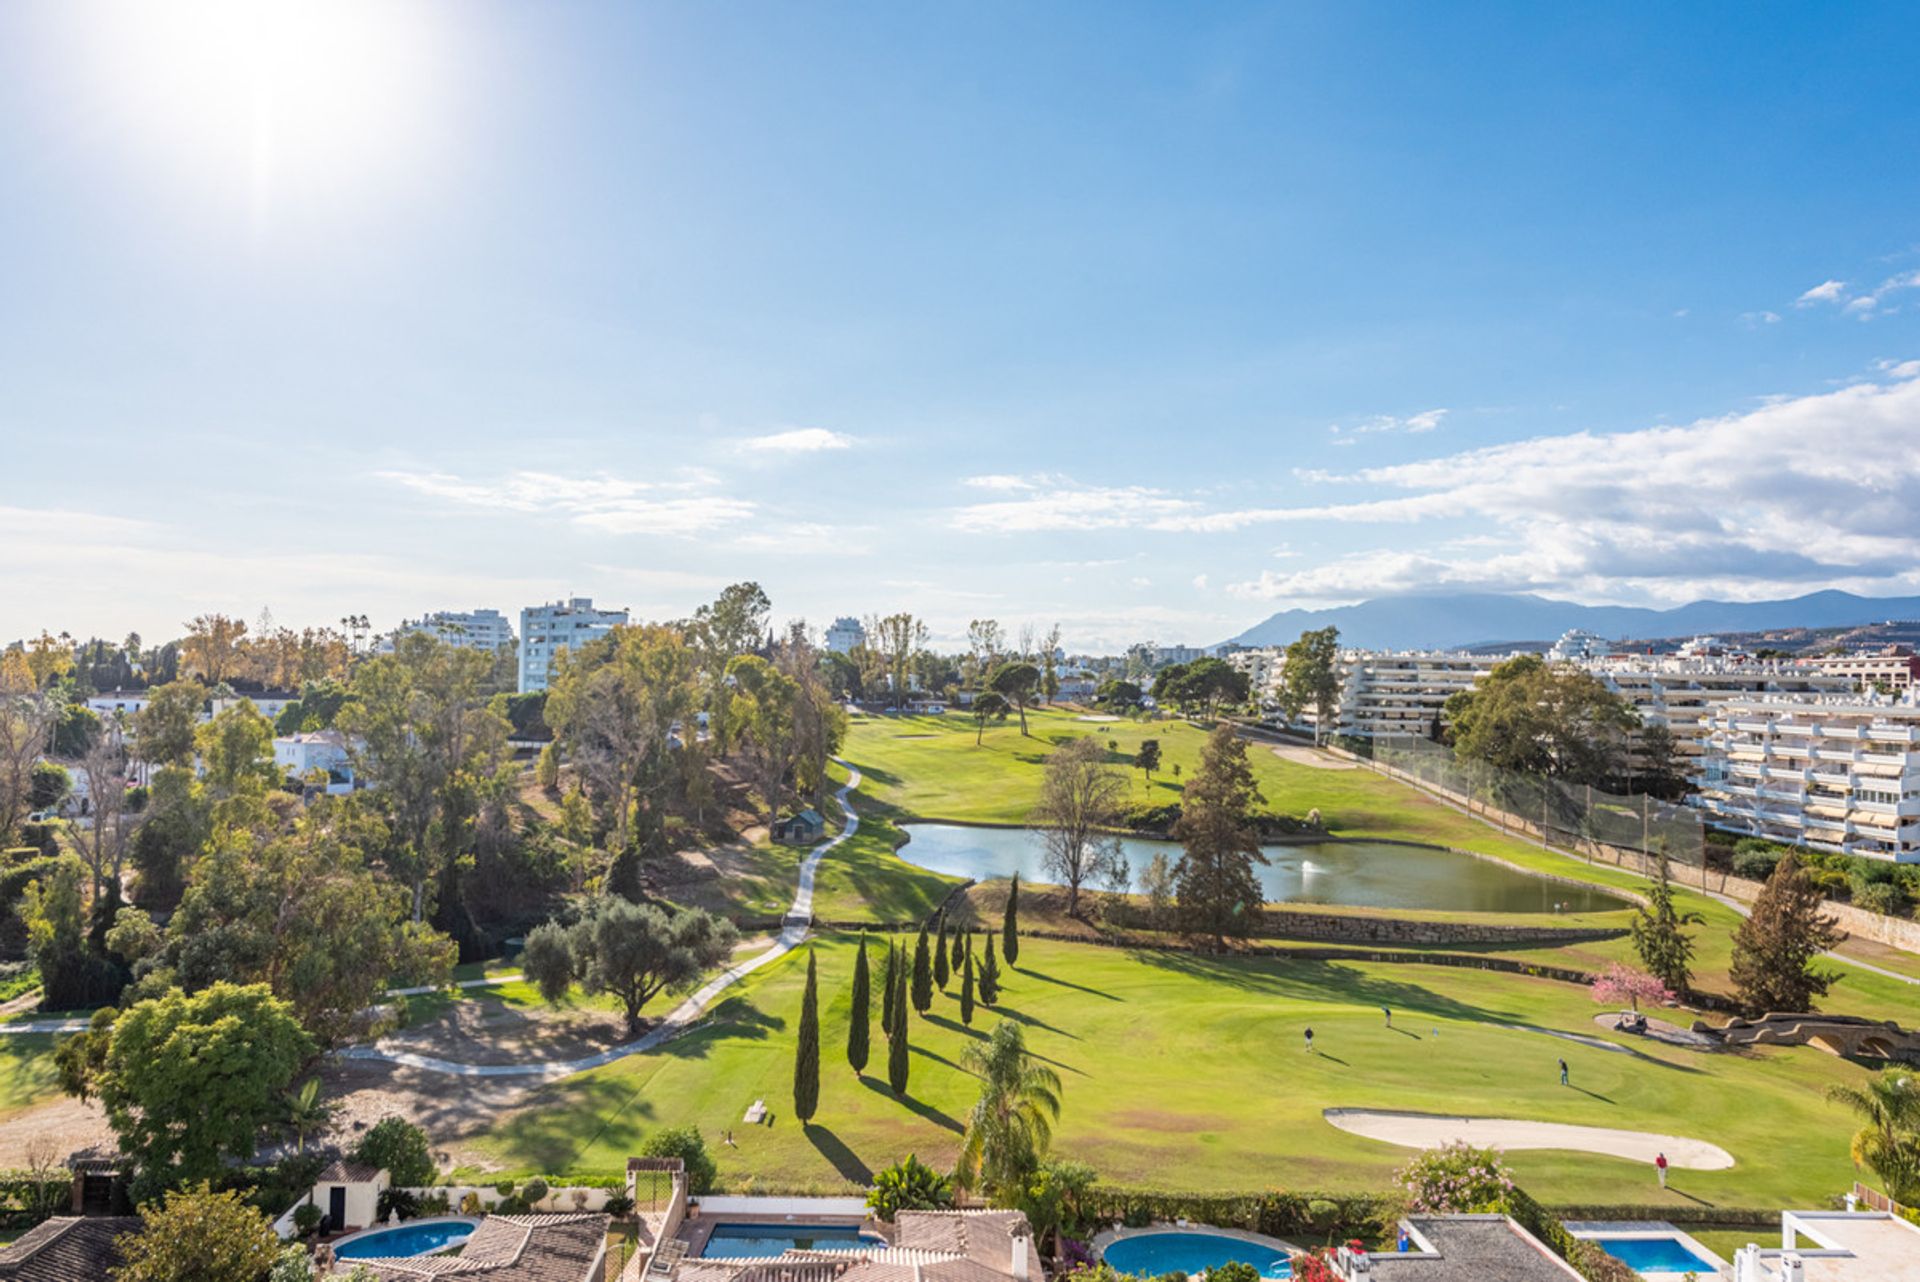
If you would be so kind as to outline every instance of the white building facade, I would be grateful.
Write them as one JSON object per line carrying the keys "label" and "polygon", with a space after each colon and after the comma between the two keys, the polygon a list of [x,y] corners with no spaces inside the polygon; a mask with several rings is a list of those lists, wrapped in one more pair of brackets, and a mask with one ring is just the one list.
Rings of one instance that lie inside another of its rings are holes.
{"label": "white building facade", "polygon": [[1700,792],[1690,799],[1712,826],[1781,842],[1903,863],[1920,862],[1920,704],[1910,697],[1897,702],[1850,698],[1777,698],[1725,700],[1707,714]]}
{"label": "white building facade", "polygon": [[850,616],[843,616],[834,620],[824,633],[824,643],[827,650],[844,654],[867,643],[866,631],[859,620]]}
{"label": "white building facade", "polygon": [[574,598],[567,600],[521,610],[518,689],[522,694],[546,690],[555,656],[562,649],[575,649],[628,622],[627,610],[602,610],[595,608],[590,598]]}
{"label": "white building facade", "polygon": [[434,611],[412,620],[404,620],[395,631],[394,638],[413,633],[430,635],[447,644],[492,653],[513,644],[514,634],[507,616],[494,609],[477,609],[470,611]]}

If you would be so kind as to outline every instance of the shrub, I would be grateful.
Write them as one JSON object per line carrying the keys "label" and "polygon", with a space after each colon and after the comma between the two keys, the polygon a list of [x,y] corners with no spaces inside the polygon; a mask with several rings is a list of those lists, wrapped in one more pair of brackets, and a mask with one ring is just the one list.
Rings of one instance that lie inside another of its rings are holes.
{"label": "shrub", "polygon": [[494,1185],[494,1191],[503,1198],[513,1196],[517,1184],[511,1179],[503,1179]]}
{"label": "shrub", "polygon": [[1262,1282],[1260,1272],[1253,1265],[1239,1261],[1231,1261],[1208,1270],[1208,1282]]}
{"label": "shrub", "polygon": [[522,1192],[523,1199],[531,1209],[547,1197],[550,1190],[547,1181],[537,1176],[527,1181]]}
{"label": "shrub", "polygon": [[379,1219],[384,1220],[395,1214],[401,1219],[417,1218],[420,1214],[419,1201],[416,1195],[402,1188],[391,1187],[380,1192],[377,1203]]}
{"label": "shrub", "polygon": [[1891,882],[1883,882],[1863,884],[1855,882],[1853,887],[1852,902],[1858,907],[1868,911],[1890,916],[1904,915],[1909,905],[1907,895],[1901,887]]}
{"label": "shrub", "polygon": [[294,1212],[293,1221],[297,1233],[302,1236],[310,1235],[320,1224],[324,1217],[320,1207],[310,1202],[301,1204]]}
{"label": "shrub", "polygon": [[266,1282],[313,1282],[314,1274],[311,1258],[306,1248],[296,1245],[290,1245],[285,1247],[275,1259],[267,1275]]}
{"label": "shrub", "polygon": [[477,1193],[470,1191],[462,1196],[459,1206],[460,1213],[465,1216],[476,1216],[481,1214],[483,1209],[480,1199]]}
{"label": "shrub", "polygon": [[436,1169],[428,1149],[425,1131],[397,1116],[389,1115],[378,1122],[363,1136],[351,1154],[353,1161],[387,1171],[393,1184],[400,1186],[426,1186],[435,1182]]}
{"label": "shrub", "polygon": [[608,1197],[604,1207],[605,1212],[615,1218],[625,1217],[633,1211],[635,1203],[633,1197],[623,1193],[617,1193]]}
{"label": "shrub", "polygon": [[1425,1151],[1410,1160],[1396,1176],[1414,1212],[1441,1214],[1470,1212],[1505,1200],[1514,1190],[1513,1181],[1495,1149],[1470,1146],[1460,1141]]}
{"label": "shrub", "polygon": [[418,1198],[418,1211],[421,1216],[437,1216],[449,1214],[450,1200],[448,1193],[440,1192]]}
{"label": "shrub", "polygon": [[649,1157],[679,1157],[683,1161],[690,1195],[699,1196],[711,1192],[717,1173],[716,1163],[707,1152],[702,1134],[696,1125],[661,1129],[654,1133],[641,1145],[639,1155]]}
{"label": "shrub", "polygon": [[1843,899],[1847,897],[1851,888],[1849,880],[1845,873],[1829,868],[1812,868],[1807,870],[1807,876],[1812,885],[1827,899]]}
{"label": "shrub", "polygon": [[911,1153],[906,1160],[876,1173],[867,1197],[867,1204],[881,1220],[892,1221],[900,1211],[940,1209],[951,1205],[952,1195],[948,1179],[918,1161],[917,1156]]}
{"label": "shrub", "polygon": [[1735,875],[1752,880],[1763,881],[1770,877],[1780,858],[1778,854],[1769,850],[1742,850],[1737,848],[1731,864]]}

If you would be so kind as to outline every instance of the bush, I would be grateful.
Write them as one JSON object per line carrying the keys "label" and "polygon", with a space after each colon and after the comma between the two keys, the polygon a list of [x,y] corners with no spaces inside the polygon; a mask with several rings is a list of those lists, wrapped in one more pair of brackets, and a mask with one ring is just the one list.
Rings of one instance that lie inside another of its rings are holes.
{"label": "bush", "polygon": [[377,1204],[378,1210],[378,1218],[383,1221],[396,1214],[401,1220],[417,1218],[420,1213],[418,1197],[404,1188],[390,1187],[379,1193]]}
{"label": "bush", "polygon": [[1751,880],[1764,881],[1770,877],[1780,858],[1779,854],[1771,851],[1737,850],[1732,861],[1732,869],[1735,875]]}
{"label": "bush", "polygon": [[472,1217],[483,1213],[482,1203],[477,1193],[470,1191],[463,1195],[459,1204],[460,1215]]}
{"label": "bush", "polygon": [[389,1115],[378,1122],[363,1136],[351,1154],[353,1161],[387,1171],[393,1184],[400,1186],[424,1186],[434,1184],[437,1175],[424,1130],[397,1116]]}
{"label": "bush", "polygon": [[1441,1214],[1470,1212],[1505,1200],[1514,1190],[1513,1180],[1494,1149],[1473,1147],[1461,1141],[1423,1152],[1409,1161],[1397,1174],[1397,1182],[1404,1188],[1412,1212]]}
{"label": "bush", "polygon": [[504,1199],[514,1194],[516,1187],[515,1181],[511,1179],[503,1179],[494,1185],[494,1191]]}
{"label": "bush", "polygon": [[1889,916],[1904,915],[1909,905],[1906,893],[1900,886],[1891,882],[1882,882],[1862,884],[1856,880],[1853,885],[1852,901],[1854,905],[1867,911]]}
{"label": "bush", "polygon": [[628,1215],[633,1211],[635,1203],[633,1197],[623,1193],[608,1196],[604,1208],[607,1214],[615,1218],[621,1218]]}
{"label": "bush", "polygon": [[423,1217],[447,1215],[450,1209],[450,1199],[447,1193],[442,1192],[419,1197],[418,1202],[418,1212]]}
{"label": "bush", "polygon": [[293,1221],[297,1233],[302,1236],[308,1236],[318,1228],[324,1216],[320,1208],[311,1201],[300,1205],[294,1212]]}
{"label": "bush", "polygon": [[678,1157],[683,1161],[690,1196],[698,1196],[711,1192],[717,1175],[716,1163],[707,1152],[702,1134],[696,1125],[662,1129],[649,1136],[640,1148],[640,1157]]}
{"label": "bush", "polygon": [[1815,868],[1807,870],[1808,880],[1817,888],[1826,899],[1846,899],[1851,889],[1849,879],[1845,873],[1829,868]]}
{"label": "bush", "polygon": [[1239,1261],[1230,1261],[1208,1270],[1208,1282],[1262,1282],[1260,1271],[1252,1265]]}
{"label": "bush", "polygon": [[527,1181],[522,1193],[523,1198],[530,1208],[547,1198],[550,1190],[547,1181],[537,1176]]}

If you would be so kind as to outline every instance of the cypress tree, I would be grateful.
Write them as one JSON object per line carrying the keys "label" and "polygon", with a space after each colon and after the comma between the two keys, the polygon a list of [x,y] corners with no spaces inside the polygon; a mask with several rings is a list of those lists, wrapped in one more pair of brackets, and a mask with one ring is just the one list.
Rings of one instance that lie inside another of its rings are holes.
{"label": "cypress tree", "polygon": [[962,982],[960,1002],[962,1024],[970,1027],[974,1010],[975,988],[973,957],[969,947],[962,962]]}
{"label": "cypress tree", "polygon": [[1019,942],[1017,932],[1018,914],[1019,876],[1017,871],[1013,876],[1008,898],[1006,904],[1002,932],[1002,949],[1006,962],[1010,967],[1017,963],[1019,952]]}
{"label": "cypress tree", "polygon": [[865,936],[863,931],[857,952],[851,994],[851,1010],[847,1044],[847,1059],[856,1074],[862,1073],[868,1062],[870,1049],[870,978]]}
{"label": "cypress tree", "polygon": [[947,987],[950,975],[949,947],[944,912],[939,918],[937,924],[937,935],[933,953],[933,974],[936,987],[944,992]]}
{"label": "cypress tree", "polygon": [[801,1009],[794,1073],[793,1095],[795,1116],[805,1125],[817,1111],[819,1096],[820,1054],[816,958],[810,947],[807,977]]}
{"label": "cypress tree", "polygon": [[1646,970],[1660,979],[1677,994],[1686,995],[1690,985],[1690,965],[1694,945],[1691,937],[1682,927],[1689,924],[1701,924],[1705,919],[1697,912],[1677,910],[1674,902],[1667,861],[1663,853],[1659,861],[1656,880],[1648,892],[1646,905],[1638,908],[1631,926],[1632,943]]}
{"label": "cypress tree", "polygon": [[894,1025],[894,1010],[893,1003],[896,974],[898,967],[897,946],[889,939],[889,946],[882,969],[882,1011],[881,1020],[884,1035],[891,1036]]}
{"label": "cypress tree", "polygon": [[898,970],[893,999],[898,1007],[892,1034],[889,1039],[888,1078],[890,1088],[896,1097],[904,1097],[907,1089],[909,1073],[909,1048],[906,981],[905,971],[903,967]]}
{"label": "cypress tree", "polygon": [[996,954],[994,938],[990,932],[986,936],[984,953],[979,979],[979,1000],[985,1006],[990,1008],[996,1005],[999,992],[999,970]]}
{"label": "cypress tree", "polygon": [[930,962],[928,933],[923,925],[919,933],[916,945],[911,976],[911,999],[914,1010],[924,1015],[931,1006],[932,998],[932,975]]}
{"label": "cypress tree", "polygon": [[962,964],[964,949],[963,939],[966,932],[956,931],[953,937],[950,950],[950,967],[953,972],[958,972]]}

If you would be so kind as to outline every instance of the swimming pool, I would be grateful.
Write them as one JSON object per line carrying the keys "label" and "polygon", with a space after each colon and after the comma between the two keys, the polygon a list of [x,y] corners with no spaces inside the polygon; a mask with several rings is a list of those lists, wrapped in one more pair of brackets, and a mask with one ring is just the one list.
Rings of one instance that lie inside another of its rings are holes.
{"label": "swimming pool", "polygon": [[869,1250],[886,1246],[884,1239],[862,1232],[857,1225],[772,1224],[770,1223],[718,1223],[712,1230],[700,1253],[705,1258],[763,1258],[776,1257],[794,1249],[835,1250]]}
{"label": "swimming pool", "polygon": [[335,1257],[343,1259],[400,1258],[433,1254],[464,1243],[477,1226],[478,1221],[461,1218],[436,1218],[416,1221],[389,1228],[372,1229],[344,1239],[334,1247]]}
{"label": "swimming pool", "polygon": [[1285,1251],[1225,1235],[1195,1232],[1169,1231],[1126,1236],[1110,1243],[1101,1254],[1105,1262],[1121,1273],[1150,1278],[1173,1272],[1197,1274],[1234,1261],[1253,1265],[1265,1279],[1291,1279],[1291,1263]]}
{"label": "swimming pool", "polygon": [[1610,1255],[1642,1274],[1683,1274],[1691,1272],[1708,1277],[1717,1276],[1717,1264],[1697,1254],[1678,1238],[1656,1236],[1600,1237],[1589,1238]]}

